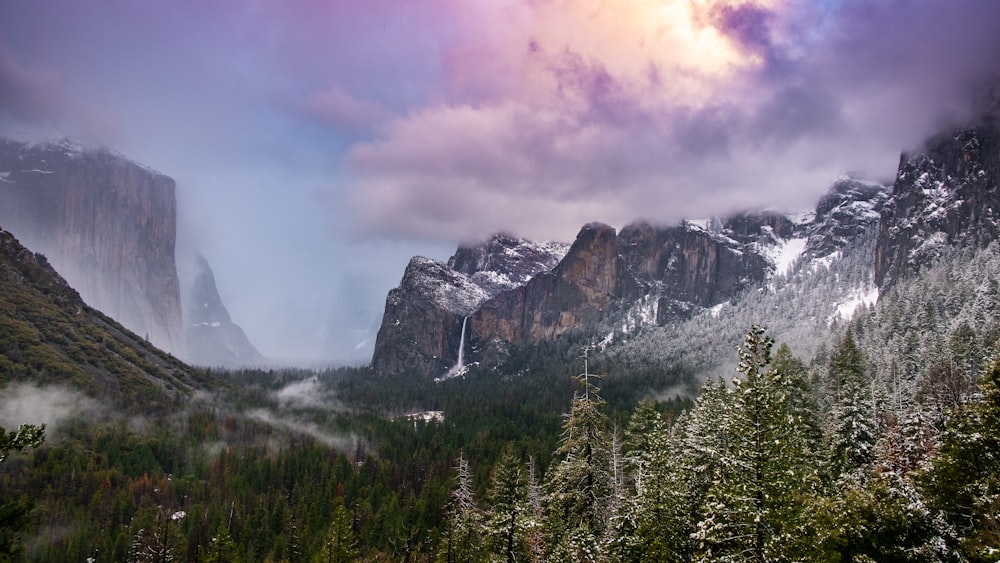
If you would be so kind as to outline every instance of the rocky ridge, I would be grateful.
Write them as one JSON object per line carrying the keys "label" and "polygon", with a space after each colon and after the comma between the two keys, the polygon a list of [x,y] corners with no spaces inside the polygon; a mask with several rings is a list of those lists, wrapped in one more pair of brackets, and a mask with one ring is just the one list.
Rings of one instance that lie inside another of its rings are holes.
{"label": "rocky ridge", "polygon": [[922,153],[902,154],[892,196],[882,210],[875,263],[875,282],[882,289],[890,287],[902,276],[914,273],[940,256],[948,247],[961,246],[982,247],[1000,237],[1000,126],[996,117],[987,116],[971,126],[934,137],[927,142]]}
{"label": "rocky ridge", "polygon": [[197,273],[189,293],[185,321],[185,333],[187,349],[186,361],[196,365],[215,367],[254,367],[264,365],[265,359],[249,341],[241,327],[233,323],[229,313],[219,296],[213,272],[207,260],[201,256],[197,256]]}
{"label": "rocky ridge", "polygon": [[[466,361],[487,358],[492,362],[500,360],[510,345],[528,346],[601,323],[625,326],[625,331],[682,321],[788,272],[796,261],[824,259],[837,252],[854,237],[873,226],[887,197],[887,187],[848,178],[838,180],[812,213],[792,215],[769,212],[745,213],[702,221],[685,221],[673,227],[661,227],[642,222],[629,225],[619,231],[597,222],[584,226],[561,260],[551,268],[542,269],[515,287],[493,293],[476,283],[477,265],[487,263],[482,250],[471,252],[460,249],[447,265],[423,258],[412,260],[399,287],[390,292],[373,359],[374,372],[383,376],[409,372],[438,376],[454,363],[462,335],[463,319],[468,315]],[[481,247],[504,248],[501,235]]]}

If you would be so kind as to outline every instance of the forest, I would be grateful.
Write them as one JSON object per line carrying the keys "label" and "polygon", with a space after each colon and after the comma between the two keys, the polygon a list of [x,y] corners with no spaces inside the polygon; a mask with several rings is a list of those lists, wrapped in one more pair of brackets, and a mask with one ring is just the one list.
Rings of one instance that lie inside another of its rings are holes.
{"label": "forest", "polygon": [[[129,409],[51,374],[33,380],[30,367],[4,381],[4,397],[59,393],[84,407],[44,428],[5,426],[0,467],[0,560],[23,561],[989,561],[1000,560],[1000,360],[996,359],[1000,289],[990,273],[1000,270],[1000,254],[993,247],[971,254],[957,254],[881,295],[877,306],[860,306],[852,317],[811,328],[805,355],[756,324],[746,325],[726,369],[704,378],[686,369],[641,361],[654,342],[682,345],[682,328],[653,331],[637,346],[593,347],[595,334],[573,334],[536,347],[513,350],[501,367],[475,366],[463,377],[439,383],[413,374],[380,380],[367,369],[202,371],[212,390],[144,410],[140,403]],[[716,317],[692,320],[691,343],[723,324],[791,302],[778,290]],[[799,284],[800,305],[809,308],[808,285]]]}

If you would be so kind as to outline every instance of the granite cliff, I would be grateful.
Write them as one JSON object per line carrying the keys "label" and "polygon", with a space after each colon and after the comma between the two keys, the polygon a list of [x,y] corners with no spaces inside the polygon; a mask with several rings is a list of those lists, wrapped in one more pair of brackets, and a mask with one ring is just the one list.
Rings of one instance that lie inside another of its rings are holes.
{"label": "granite cliff", "polygon": [[213,272],[207,260],[199,255],[196,260],[197,271],[192,285],[187,295],[187,308],[185,312],[185,333],[187,349],[186,361],[196,365],[215,367],[257,367],[265,364],[265,359],[249,341],[241,327],[233,323],[229,313],[219,295]]}
{"label": "granite cliff", "polygon": [[44,254],[88,303],[165,350],[183,356],[185,351],[179,285],[174,256],[176,219],[175,184],[171,178],[137,164],[111,151],[83,149],[69,142],[37,144],[0,140],[0,222],[30,247]]}
{"label": "granite cliff", "polygon": [[891,199],[882,211],[875,263],[875,282],[883,289],[892,286],[900,277],[914,273],[937,258],[949,247],[962,246],[982,247],[1000,237],[1000,126],[996,117],[988,115],[973,125],[930,138],[922,152],[902,155]]}

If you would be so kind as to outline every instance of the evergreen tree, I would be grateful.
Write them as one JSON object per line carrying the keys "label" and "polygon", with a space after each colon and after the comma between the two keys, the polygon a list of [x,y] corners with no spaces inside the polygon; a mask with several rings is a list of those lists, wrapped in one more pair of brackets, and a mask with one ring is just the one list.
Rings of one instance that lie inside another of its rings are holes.
{"label": "evergreen tree", "polygon": [[455,469],[456,475],[456,485],[451,494],[449,513],[446,527],[438,550],[437,561],[443,563],[464,563],[484,560],[482,520],[474,498],[471,474],[468,461],[462,454],[459,458]]}
{"label": "evergreen tree", "polygon": [[717,424],[725,428],[726,441],[721,447],[719,479],[711,487],[696,534],[699,544],[698,561],[742,561],[769,562],[790,560],[793,555],[789,551],[800,530],[802,499],[817,491],[814,453],[809,450],[807,436],[809,425],[804,418],[807,414],[796,408],[792,383],[774,368],[770,369],[772,341],[759,326],[752,326],[740,350],[738,370],[744,376],[734,379],[730,403]]}
{"label": "evergreen tree", "polygon": [[719,424],[729,400],[729,391],[722,380],[715,382],[707,381],[691,409],[680,415],[669,433],[661,427],[649,434],[650,460],[646,478],[637,498],[637,528],[634,543],[640,547],[638,561],[684,562],[693,560],[696,545],[692,537],[701,518],[700,511],[709,490],[718,477],[720,470],[720,455],[727,440],[724,427]]}
{"label": "evergreen tree", "polygon": [[351,516],[343,503],[343,499],[338,499],[334,511],[332,520],[321,550],[313,559],[313,563],[348,563],[357,559],[359,555],[357,542],[352,525]]}
{"label": "evergreen tree", "polygon": [[215,534],[212,538],[207,552],[202,559],[208,563],[238,563],[242,560],[237,556],[237,547],[230,534],[228,527],[224,524],[220,524]]}
{"label": "evergreen tree", "polygon": [[528,543],[526,533],[531,516],[528,495],[528,478],[526,469],[516,455],[512,444],[508,443],[504,447],[494,468],[490,485],[487,495],[490,508],[486,529],[490,553],[496,560],[510,563],[527,560],[528,555]]}
{"label": "evergreen tree", "polygon": [[[31,523],[30,515],[34,508],[34,502],[25,496],[20,498],[0,498],[0,559],[13,560],[20,556],[22,549],[22,536],[29,527]],[[45,425],[21,424],[17,431],[8,432],[0,426],[0,463],[5,462],[10,452],[19,452],[29,448],[38,448],[45,439]]]}
{"label": "evergreen tree", "polygon": [[931,466],[919,480],[933,508],[940,511],[961,537],[961,551],[971,561],[996,561],[1000,555],[997,548],[1000,544],[1000,360],[994,360],[980,379],[981,396],[976,400],[957,407],[950,418],[940,446]]}
{"label": "evergreen tree", "polygon": [[600,541],[608,521],[608,505],[612,490],[611,459],[607,428],[607,418],[603,411],[604,402],[591,380],[595,377],[588,372],[585,363],[585,372],[576,379],[584,388],[583,393],[577,393],[572,402],[570,412],[566,416],[560,441],[555,453],[555,459],[548,472],[546,517],[547,537],[551,560],[561,560],[567,556],[576,561],[598,560],[600,556]]}

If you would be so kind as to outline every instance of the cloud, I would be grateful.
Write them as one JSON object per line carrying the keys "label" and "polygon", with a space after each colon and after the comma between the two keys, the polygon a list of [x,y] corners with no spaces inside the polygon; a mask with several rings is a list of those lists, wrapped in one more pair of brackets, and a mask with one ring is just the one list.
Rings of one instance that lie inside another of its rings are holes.
{"label": "cloud", "polygon": [[77,417],[93,418],[106,411],[96,401],[79,392],[66,387],[54,386],[39,387],[28,383],[14,383],[5,387],[0,395],[0,425],[9,430],[16,428],[22,423],[33,424],[46,424],[50,436],[62,424]]}
{"label": "cloud", "polygon": [[18,63],[8,49],[0,44],[0,116],[5,116],[36,124],[48,124],[58,112],[60,81],[55,73],[29,69]]}
{"label": "cloud", "polygon": [[309,436],[327,446],[348,454],[356,452],[361,441],[358,436],[351,434],[338,434],[330,433],[314,423],[299,420],[286,416],[281,416],[263,409],[255,409],[247,412],[247,417],[275,427],[281,429],[298,433]]}
{"label": "cloud", "polygon": [[892,176],[899,154],[942,125],[968,116],[970,91],[998,72],[1000,4],[964,0],[947,4],[853,1],[839,3],[710,1],[660,2],[609,3],[596,0],[528,2],[511,1],[461,14],[466,31],[444,56],[448,75],[436,100],[387,120],[374,138],[354,143],[344,159],[350,174],[347,184],[358,230],[372,236],[442,240],[480,238],[500,229],[543,238],[569,238],[585,222],[596,219],[618,225],[640,218],[660,223],[782,202],[788,206],[810,207],[833,179],[849,169],[883,179]]}
{"label": "cloud", "polygon": [[364,133],[374,128],[390,117],[390,111],[383,105],[376,101],[361,99],[349,94],[337,86],[332,86],[325,90],[309,94],[300,104],[301,109],[309,116],[317,118],[334,127],[352,133]]}

